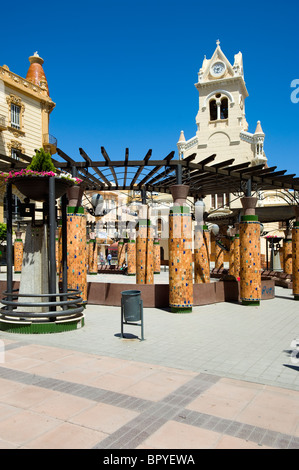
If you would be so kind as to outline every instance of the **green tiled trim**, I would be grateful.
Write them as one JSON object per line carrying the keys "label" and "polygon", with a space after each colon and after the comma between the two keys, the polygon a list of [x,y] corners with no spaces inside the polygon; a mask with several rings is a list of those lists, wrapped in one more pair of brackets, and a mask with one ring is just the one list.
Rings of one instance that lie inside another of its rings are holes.
{"label": "green tiled trim", "polygon": [[78,329],[78,324],[82,327],[84,326],[84,316],[79,319],[73,320],[73,321],[57,323],[53,322],[43,323],[22,324],[18,324],[17,322],[0,322],[0,330],[9,332],[13,333],[26,334],[43,334],[56,333],[70,331]]}
{"label": "green tiled trim", "polygon": [[185,307],[187,308],[181,307],[171,307],[171,312],[174,313],[191,313],[192,311],[192,307]]}
{"label": "green tiled trim", "polygon": [[170,214],[190,214],[190,209],[189,207],[181,206],[173,206],[170,210]]}
{"label": "green tiled trim", "polygon": [[259,306],[260,304],[260,300],[242,300],[242,305],[251,306]]}
{"label": "green tiled trim", "polygon": [[258,216],[256,215],[243,215],[245,216],[241,216],[241,220],[242,222],[251,221],[258,221]]}
{"label": "green tiled trim", "polygon": [[84,214],[84,208],[80,206],[79,207],[75,207],[69,206],[67,208],[67,213],[70,214],[75,214],[79,213],[80,214]]}
{"label": "green tiled trim", "polygon": [[147,219],[140,219],[138,222],[139,226],[147,226],[147,221],[148,223]]}
{"label": "green tiled trim", "polygon": [[299,221],[294,222],[294,226],[293,224],[294,227],[299,227]]}
{"label": "green tiled trim", "polygon": [[299,299],[299,295],[298,294],[294,294],[294,300],[298,301]]}

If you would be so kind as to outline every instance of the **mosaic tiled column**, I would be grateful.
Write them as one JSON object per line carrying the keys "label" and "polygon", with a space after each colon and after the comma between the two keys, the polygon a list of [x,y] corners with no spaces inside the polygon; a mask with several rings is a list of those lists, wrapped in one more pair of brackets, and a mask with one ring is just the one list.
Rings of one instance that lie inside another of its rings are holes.
{"label": "mosaic tiled column", "polygon": [[233,236],[231,237],[230,238],[230,242],[229,261],[229,274],[234,276],[235,268],[235,241],[234,243],[235,237]]}
{"label": "mosaic tiled column", "polygon": [[23,253],[23,242],[21,236],[21,232],[17,231],[16,234],[16,238],[14,244],[14,273],[21,273],[22,269]]}
{"label": "mosaic tiled column", "polygon": [[146,284],[146,277],[147,255],[147,230],[148,226],[147,215],[147,207],[143,206],[140,214],[142,218],[139,219],[138,226],[138,230],[136,236],[136,284]]}
{"label": "mosaic tiled column", "polygon": [[146,267],[146,284],[154,284],[154,248],[153,229],[150,218],[149,220],[148,218],[147,239],[147,251],[146,256],[147,254]]}
{"label": "mosaic tiled column", "polygon": [[136,274],[136,244],[135,239],[131,238],[128,240],[127,247],[127,274],[130,276],[135,276]]}
{"label": "mosaic tiled column", "polygon": [[215,268],[218,269],[222,269],[224,266],[224,253],[222,248],[216,243],[215,244]]}
{"label": "mosaic tiled column", "polygon": [[176,185],[171,188],[172,195],[174,200],[174,204],[170,210],[169,217],[169,302],[172,312],[179,313],[187,313],[192,311],[193,299],[192,245],[192,227],[191,216],[189,208],[186,204],[186,200],[189,190],[189,186],[180,185]]}
{"label": "mosaic tiled column", "polygon": [[125,261],[125,245],[124,240],[120,240],[118,243],[118,256],[117,254],[118,260],[118,266],[122,266]]}
{"label": "mosaic tiled column", "polygon": [[98,265],[97,267],[98,262],[97,247],[96,239],[90,239],[88,243],[88,273],[91,275],[96,275],[98,272]]}
{"label": "mosaic tiled column", "polygon": [[155,239],[154,242],[154,274],[160,274],[160,269],[161,260],[160,251],[161,253],[160,247],[160,243],[158,239]]}
{"label": "mosaic tiled column", "polygon": [[296,220],[293,225],[292,234],[292,274],[293,288],[293,292],[294,300],[299,300],[299,207],[295,207]]}
{"label": "mosaic tiled column", "polygon": [[205,225],[196,225],[194,233],[194,271],[195,283],[201,284],[202,283],[210,283],[210,261],[208,241],[209,241],[207,237],[209,237],[208,227]]}
{"label": "mosaic tiled column", "polygon": [[240,245],[239,228],[239,224],[237,224],[236,227],[236,232],[234,238],[234,275],[236,279],[239,279],[240,277]]}
{"label": "mosaic tiled column", "polygon": [[205,226],[204,229],[204,236],[206,247],[208,260],[207,271],[208,278],[209,280],[206,282],[210,282],[210,269],[211,256],[210,243],[211,237],[210,232],[207,226]]}
{"label": "mosaic tiled column", "polygon": [[258,198],[248,197],[240,199],[245,210],[245,215],[241,217],[241,222],[239,226],[240,236],[240,297],[243,305],[259,305],[261,297],[261,282],[260,259],[260,225],[258,221],[258,216],[255,215],[255,206]]}
{"label": "mosaic tiled column", "polygon": [[56,233],[56,271],[58,277],[59,275],[59,281],[62,281],[62,226],[60,225],[59,224]]}
{"label": "mosaic tiled column", "polygon": [[292,241],[291,232],[288,228],[285,232],[285,238],[283,241],[283,271],[287,274],[292,274]]}
{"label": "mosaic tiled column", "polygon": [[87,260],[86,227],[86,218],[83,207],[79,205],[75,205],[75,201],[69,199],[69,205],[67,208],[67,279],[68,289],[77,289],[80,291],[83,302],[87,302]]}

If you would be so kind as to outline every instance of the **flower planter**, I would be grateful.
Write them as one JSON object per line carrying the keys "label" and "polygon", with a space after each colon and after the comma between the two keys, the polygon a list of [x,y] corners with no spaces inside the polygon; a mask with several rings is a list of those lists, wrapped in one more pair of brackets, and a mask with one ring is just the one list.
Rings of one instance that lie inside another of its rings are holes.
{"label": "flower planter", "polygon": [[[16,177],[12,179],[12,182],[22,194],[30,199],[41,202],[47,202],[49,197],[49,177],[45,176],[22,176],[20,177]],[[55,177],[55,199],[59,198],[67,192],[67,189],[73,186],[74,182],[66,179],[62,178]]]}

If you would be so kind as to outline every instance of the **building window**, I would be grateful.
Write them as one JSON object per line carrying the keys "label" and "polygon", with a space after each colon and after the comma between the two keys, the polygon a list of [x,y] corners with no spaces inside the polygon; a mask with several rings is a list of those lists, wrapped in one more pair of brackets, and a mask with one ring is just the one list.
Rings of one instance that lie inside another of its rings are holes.
{"label": "building window", "polygon": [[228,99],[226,98],[222,98],[220,106],[220,118],[223,119],[227,119],[228,117]]}
{"label": "building window", "polygon": [[11,94],[11,95],[7,97],[9,116],[8,122],[12,132],[17,135],[24,135],[23,125],[23,121],[25,108],[24,103],[23,103],[21,98],[15,95]]}
{"label": "building window", "polygon": [[19,160],[18,150],[14,148],[11,148],[11,157],[14,159]]}
{"label": "building window", "polygon": [[209,104],[210,108],[210,120],[212,121],[217,120],[217,106],[216,101],[214,98],[212,101],[211,99]]}
{"label": "building window", "polygon": [[228,100],[225,96],[221,98],[221,94],[219,93],[215,95],[217,99],[211,99],[209,103],[210,111],[210,121],[220,120],[224,120],[228,119]]}
{"label": "building window", "polygon": [[16,129],[20,129],[20,114],[21,110],[20,106],[14,105],[16,104],[11,104],[11,127],[15,128]]}
{"label": "building window", "polygon": [[228,208],[229,204],[229,193],[224,193],[220,194],[215,194],[211,195],[211,207],[215,209],[221,208],[227,206]]}

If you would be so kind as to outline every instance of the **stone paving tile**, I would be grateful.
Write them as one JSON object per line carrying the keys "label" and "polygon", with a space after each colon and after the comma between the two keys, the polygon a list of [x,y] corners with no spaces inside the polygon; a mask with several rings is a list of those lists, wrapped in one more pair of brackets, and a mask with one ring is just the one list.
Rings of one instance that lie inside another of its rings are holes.
{"label": "stone paving tile", "polygon": [[[299,449],[298,382],[298,371],[291,368],[289,348],[298,324],[293,313],[287,312],[290,323],[285,322],[284,314],[273,312],[273,307],[263,306],[261,310],[252,309],[246,317],[234,305],[226,306],[220,316],[213,306],[198,309],[184,318],[153,309],[147,312],[147,337],[145,342],[120,340],[116,335],[119,330],[119,310],[107,308],[108,315],[98,308],[89,308],[87,328],[59,335],[10,336],[0,331],[0,339],[4,341],[6,348],[5,364],[0,364],[0,448],[25,448],[174,449],[188,448]],[[24,432],[30,422],[30,432]]]}
{"label": "stone paving tile", "polygon": [[105,438],[105,434],[97,431],[70,423],[65,422],[51,430],[45,432],[37,438],[33,439],[21,448],[26,449],[88,449],[92,448],[94,444],[104,438]]}

